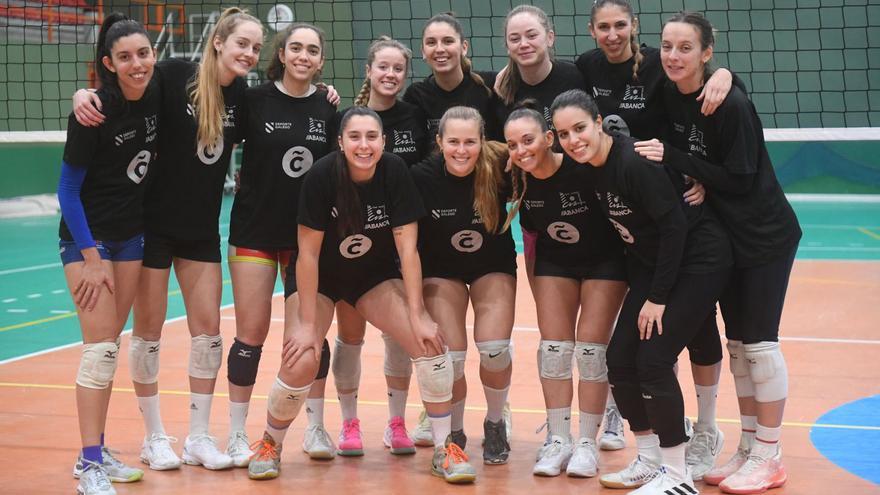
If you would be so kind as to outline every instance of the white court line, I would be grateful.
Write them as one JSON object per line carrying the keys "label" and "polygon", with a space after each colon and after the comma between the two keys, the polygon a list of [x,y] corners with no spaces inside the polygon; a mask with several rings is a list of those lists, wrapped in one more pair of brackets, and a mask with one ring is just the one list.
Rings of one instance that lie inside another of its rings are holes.
{"label": "white court line", "polygon": [[27,267],[17,268],[4,270],[0,270],[0,275],[5,275],[17,273],[25,272],[50,268],[58,267],[62,266],[62,263],[58,262],[56,263],[52,263],[40,265],[36,265]]}
{"label": "white court line", "polygon": [[11,303],[17,301],[17,298],[7,298],[9,299],[5,299],[1,302],[6,303]]}
{"label": "white court line", "polygon": [[7,312],[10,313],[26,313],[29,311],[26,309],[8,309]]}
{"label": "white court line", "polygon": [[50,291],[52,292],[50,293],[54,294],[59,294],[67,292],[66,290],[62,289],[58,289]]}
{"label": "white court line", "polygon": [[50,310],[50,313],[53,314],[67,314],[73,312],[69,310]]}
{"label": "white court line", "polygon": [[33,299],[42,297],[42,294],[40,293],[36,293],[34,294],[30,294],[26,296],[29,299]]}
{"label": "white court line", "polygon": [[[860,345],[864,344],[871,345],[880,345],[880,340],[850,339],[823,338],[809,337],[778,337],[781,341],[804,342],[825,343],[848,344],[856,344]],[[523,332],[538,332],[538,327],[521,326],[514,326],[512,330]],[[468,328],[472,329],[473,327],[469,325]]]}

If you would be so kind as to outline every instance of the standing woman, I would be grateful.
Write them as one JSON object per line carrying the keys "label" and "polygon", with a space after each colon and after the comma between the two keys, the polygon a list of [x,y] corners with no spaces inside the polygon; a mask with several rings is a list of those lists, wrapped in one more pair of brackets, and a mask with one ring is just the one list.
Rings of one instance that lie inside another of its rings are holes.
{"label": "standing woman", "polygon": [[[369,322],[399,342],[413,359],[422,397],[431,420],[436,445],[432,463],[432,472],[452,483],[475,481],[475,473],[461,449],[449,439],[452,368],[442,336],[424,308],[420,260],[416,248],[417,220],[425,214],[404,162],[393,154],[383,153],[384,143],[381,120],[371,109],[355,106],[340,121],[339,151],[318,161],[303,187],[298,212],[298,252],[296,264],[288,267],[285,332],[281,369],[269,393],[266,431],[249,466],[249,476],[254,479],[274,478],[279,474],[282,443],[289,426],[298,414],[317,371],[321,342],[331,323],[335,303],[344,299]],[[399,256],[399,270],[394,255],[395,249]]]}
{"label": "standing woman", "polygon": [[[411,170],[425,208],[432,213],[419,221],[419,245],[427,310],[438,324],[450,349],[456,384],[453,389],[453,411],[464,408],[466,389],[463,385],[467,340],[466,317],[469,300],[474,310],[474,337],[480,358],[480,374],[488,407],[484,424],[483,460],[487,464],[503,464],[507,462],[510,450],[503,413],[509,390],[512,370],[510,339],[513,326],[516,289],[516,253],[508,222],[504,221],[509,190],[505,185],[503,169],[507,160],[506,145],[486,140],[483,134],[483,119],[474,108],[458,106],[448,110],[440,121],[437,138],[441,154],[420,163]],[[467,438],[462,430],[452,430],[452,439],[464,450]]]}
{"label": "standing woman", "polygon": [[[277,277],[283,272],[296,249],[296,213],[302,184],[313,163],[330,152],[335,144],[335,106],[327,101],[327,92],[315,86],[324,63],[324,33],[311,24],[294,23],[278,34],[267,71],[268,83],[247,90],[245,95],[246,111],[241,121],[245,141],[239,188],[231,211],[229,261],[236,312],[236,337],[228,356],[228,372],[232,415],[231,438],[243,446],[235,451],[236,466],[247,466],[251,455],[245,429],[245,421],[262,351],[270,326],[272,296]],[[333,445],[322,424],[306,432],[306,450],[318,457],[333,457]],[[317,378],[326,378],[329,367],[328,354]]]}
{"label": "standing woman", "polygon": [[[608,389],[605,355],[614,322],[627,290],[623,246],[609,223],[602,217],[593,189],[593,180],[589,170],[567,157],[552,151],[554,138],[543,115],[532,108],[518,108],[509,116],[505,131],[513,168],[514,211],[519,211],[522,228],[536,236],[535,259],[527,268],[533,272],[535,299],[541,340],[538,351],[539,370],[547,411],[549,432],[533,470],[536,475],[555,476],[565,469],[570,476],[587,477],[596,476],[598,468],[597,433],[603,417]],[[572,366],[573,353],[579,370],[578,390],[580,417],[580,435],[576,446],[571,438]]]}
{"label": "standing woman", "polygon": [[[232,434],[226,453],[219,450],[208,429],[215,382],[223,357],[219,310],[222,287],[219,217],[225,179],[234,143],[239,139],[237,127],[242,109],[246,84],[243,78],[257,64],[263,36],[262,26],[257,19],[238,8],[228,8],[221,14],[206,43],[200,64],[176,59],[164,60],[156,66],[162,91],[161,118],[165,124],[159,139],[160,158],[150,180],[145,199],[145,228],[144,261],[135,303],[133,335],[129,353],[131,374],[146,430],[140,459],[156,470],[177,469],[181,462],[170,446],[175,439],[166,434],[160,415],[158,388],[160,339],[167,311],[168,283],[172,264],[183,296],[191,340],[189,367],[190,401],[189,435],[184,443],[183,462],[213,469],[229,468],[247,454],[247,442]],[[95,125],[104,118],[91,105],[91,94],[81,89],[73,101],[79,122]],[[231,407],[232,415],[240,414],[242,409]]]}
{"label": "standing woman", "polygon": [[159,102],[159,89],[152,79],[156,58],[143,25],[114,12],[105,18],[98,37],[95,66],[101,85],[95,95],[101,102],[107,119],[102,127],[85,127],[70,116],[58,190],[62,214],[59,230],[60,253],[68,286],[77,308],[83,339],[82,354],[76,380],[76,399],[82,448],[73,473],[79,480],[77,493],[89,495],[111,495],[116,493],[110,482],[130,482],[142,479],[143,471],[129,467],[113,457],[104,445],[106,420],[119,351],[119,337],[131,309],[143,260],[143,182],[156,156]]}
{"label": "standing woman", "polygon": [[714,38],[712,25],[701,14],[682,12],[667,20],[662,32],[661,61],[672,84],[665,89],[670,126],[668,146],[656,139],[636,143],[636,150],[651,160],[665,162],[676,171],[693,177],[706,185],[710,204],[716,209],[732,240],[735,264],[730,282],[720,300],[743,428],[739,446],[732,460],[704,475],[706,483],[719,484],[723,492],[741,494],[759,493],[782,485],[786,480],[779,444],[784,407],[788,391],[788,373],[778,340],[779,327],[786,291],[801,232],[797,219],[777,180],[764,142],[762,126],[754,107],[743,92],[736,87],[715,113],[707,117],[701,114],[693,98],[701,89],[709,75],[708,65],[713,53]]}
{"label": "standing woman", "polygon": [[[563,150],[577,162],[594,168],[597,197],[603,212],[626,244],[628,280],[630,286],[608,349],[608,372],[617,404],[637,438],[640,449],[636,458],[624,471],[603,476],[600,481],[605,487],[620,488],[643,487],[631,493],[642,495],[664,495],[670,493],[697,494],[686,460],[687,435],[684,422],[684,403],[674,367],[680,353],[701,332],[718,332],[715,328],[706,329],[702,322],[714,312],[714,306],[728,279],[732,258],[729,242],[724,230],[708,207],[693,207],[685,204],[682,197],[688,185],[682,175],[657,166],[646,167],[649,162],[634,151],[633,138],[619,134],[609,135],[602,131],[602,120],[595,102],[584,92],[577,90],[561,94],[553,104],[552,114]],[[647,450],[644,443],[655,444]]]}

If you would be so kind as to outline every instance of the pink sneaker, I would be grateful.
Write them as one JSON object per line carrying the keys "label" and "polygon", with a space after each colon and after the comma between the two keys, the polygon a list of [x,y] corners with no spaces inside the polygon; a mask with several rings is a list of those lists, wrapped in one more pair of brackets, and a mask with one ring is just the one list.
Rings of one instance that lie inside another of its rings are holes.
{"label": "pink sneaker", "polygon": [[414,454],[416,450],[414,442],[409,436],[405,426],[405,421],[403,417],[395,416],[389,420],[388,424],[385,429],[383,438],[385,446],[391,449],[391,453],[397,455]]}
{"label": "pink sneaker", "polygon": [[704,474],[703,481],[707,484],[717,486],[725,479],[739,470],[748,458],[749,451],[741,448],[738,448],[735,454],[725,464],[715,467]]}
{"label": "pink sneaker", "polygon": [[356,417],[352,419],[344,421],[343,426],[338,438],[337,454],[341,456],[364,456],[362,437],[359,421]]}
{"label": "pink sneaker", "polygon": [[781,448],[777,448],[775,453],[766,457],[755,454],[754,447],[746,462],[734,473],[721,482],[719,486],[723,492],[742,495],[760,494],[770,489],[782,486],[787,481],[787,475],[781,460]]}

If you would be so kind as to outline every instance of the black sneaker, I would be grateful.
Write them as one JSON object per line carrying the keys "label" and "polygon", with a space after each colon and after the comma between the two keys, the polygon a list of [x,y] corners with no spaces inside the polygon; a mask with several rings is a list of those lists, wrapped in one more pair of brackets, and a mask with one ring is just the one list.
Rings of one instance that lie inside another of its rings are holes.
{"label": "black sneaker", "polygon": [[457,445],[463,450],[466,448],[467,438],[463,430],[453,430],[450,434],[451,441]]}
{"label": "black sneaker", "polygon": [[510,452],[510,446],[506,434],[506,427],[503,418],[496,423],[494,423],[486,419],[483,424],[484,432],[483,457],[485,464],[507,464]]}

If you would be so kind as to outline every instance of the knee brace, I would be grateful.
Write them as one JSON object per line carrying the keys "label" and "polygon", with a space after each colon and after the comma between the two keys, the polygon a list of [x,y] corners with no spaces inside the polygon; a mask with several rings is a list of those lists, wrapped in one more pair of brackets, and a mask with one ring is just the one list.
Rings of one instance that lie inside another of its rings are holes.
{"label": "knee brace", "polygon": [[262,351],[262,345],[258,346],[250,346],[236,339],[230,348],[227,360],[227,377],[229,382],[237,386],[246,387],[254,385],[255,383]]}
{"label": "knee brace", "polygon": [[744,345],[746,359],[751,380],[754,385],[755,399],[759,402],[771,402],[786,399],[788,391],[788,377],[786,364],[778,342],[765,341],[757,343]]}
{"label": "knee brace", "polygon": [[318,372],[317,373],[315,379],[320,380],[327,378],[330,369],[331,357],[331,353],[328,340],[325,338],[323,342],[320,359]]}
{"label": "knee brace", "polygon": [[539,373],[541,378],[562,380],[563,379],[571,379],[572,375],[572,357],[575,345],[573,341],[559,341],[541,340],[537,352],[537,357]]}
{"label": "knee brace", "polygon": [[746,359],[744,347],[742,341],[734,340],[728,340],[727,344],[730,360],[730,370],[734,378],[737,397],[742,398],[755,396],[755,389],[749,371],[749,367]]}
{"label": "knee brace", "polygon": [[606,358],[607,345],[597,343],[577,342],[575,346],[575,357],[578,367],[580,381],[589,382],[608,382],[608,372]]}
{"label": "knee brace", "polygon": [[383,332],[382,336],[385,345],[384,364],[384,374],[387,376],[403,378],[410,378],[412,374],[412,363],[407,352],[393,339]]}
{"label": "knee brace", "polygon": [[432,357],[422,357],[413,360],[416,372],[418,384],[422,400],[429,403],[440,403],[452,400],[453,372],[452,361],[448,353]]}
{"label": "knee brace", "polygon": [[345,343],[337,337],[335,341],[335,350],[332,360],[332,369],[337,390],[351,390],[359,388],[361,372],[361,350],[364,342],[354,345]]}
{"label": "knee brace", "polygon": [[449,351],[448,353],[452,363],[453,371],[453,380],[454,382],[464,378],[465,372],[465,365],[466,361],[467,351]]}
{"label": "knee brace", "polygon": [[305,386],[300,388],[291,387],[284,383],[280,378],[276,377],[268,396],[268,412],[274,418],[280,421],[290,421],[296,418],[310,390],[311,384]]}
{"label": "knee brace", "polygon": [[202,379],[216,379],[220,367],[222,362],[222,335],[216,335],[212,336],[203,334],[192,338],[188,372],[190,377]]}
{"label": "knee brace", "polygon": [[100,343],[83,344],[81,359],[76,381],[78,385],[92,389],[106,389],[113,380],[117,366],[118,360],[119,347],[116,343],[110,342],[98,342]]}
{"label": "knee brace", "polygon": [[144,384],[153,384],[158,381],[159,365],[160,345],[160,341],[147,341],[137,336],[132,336],[129,349],[129,367],[132,380],[137,383]]}
{"label": "knee brace", "polygon": [[490,372],[498,372],[506,370],[510,367],[512,360],[510,345],[510,339],[505,339],[501,340],[495,340],[475,343],[480,356],[480,366],[484,369]]}

